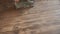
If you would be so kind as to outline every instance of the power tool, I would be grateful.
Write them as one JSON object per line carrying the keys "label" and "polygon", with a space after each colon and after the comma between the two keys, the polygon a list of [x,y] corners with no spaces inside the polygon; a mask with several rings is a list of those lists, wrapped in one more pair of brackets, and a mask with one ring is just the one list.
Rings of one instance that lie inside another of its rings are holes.
{"label": "power tool", "polygon": [[33,7],[34,1],[35,0],[15,0],[15,5],[16,9],[21,8],[32,7]]}

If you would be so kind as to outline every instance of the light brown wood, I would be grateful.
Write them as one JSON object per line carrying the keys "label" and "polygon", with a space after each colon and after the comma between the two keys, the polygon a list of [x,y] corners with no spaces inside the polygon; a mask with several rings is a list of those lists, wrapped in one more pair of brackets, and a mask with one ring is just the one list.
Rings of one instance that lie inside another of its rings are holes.
{"label": "light brown wood", "polygon": [[20,10],[22,9],[18,10],[12,10],[14,9],[6,11],[2,12],[0,12],[0,34],[60,34],[60,0],[36,0],[33,8],[28,9],[24,9]]}

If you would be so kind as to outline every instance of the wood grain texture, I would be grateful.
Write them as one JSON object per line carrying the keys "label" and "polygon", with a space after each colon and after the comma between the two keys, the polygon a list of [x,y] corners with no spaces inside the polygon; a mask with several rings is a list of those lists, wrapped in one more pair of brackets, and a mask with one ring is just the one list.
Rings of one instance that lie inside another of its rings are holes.
{"label": "wood grain texture", "polygon": [[[10,11],[2,12],[0,14],[0,31],[1,33],[0,34],[60,34],[60,0],[39,0],[35,1],[34,7],[29,9],[26,9],[22,10],[22,15],[19,14],[21,14],[21,10],[17,10],[19,11],[16,10],[11,11],[13,10]],[[24,12],[24,13],[23,14],[23,12]]]}

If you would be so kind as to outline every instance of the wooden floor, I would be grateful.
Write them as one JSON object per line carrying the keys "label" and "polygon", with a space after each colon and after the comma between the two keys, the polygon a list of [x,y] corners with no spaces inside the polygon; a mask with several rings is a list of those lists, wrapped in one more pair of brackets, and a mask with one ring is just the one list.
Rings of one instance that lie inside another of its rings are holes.
{"label": "wooden floor", "polygon": [[[26,9],[22,10],[22,15],[20,10],[17,11],[17,10],[2,12],[0,14],[0,34],[60,34],[60,0],[37,0],[39,1],[35,1],[34,7],[29,9]],[[24,12],[24,13],[23,14],[23,12]],[[21,15],[20,16],[20,14],[21,14]],[[16,31],[16,29],[17,29],[17,30]]]}

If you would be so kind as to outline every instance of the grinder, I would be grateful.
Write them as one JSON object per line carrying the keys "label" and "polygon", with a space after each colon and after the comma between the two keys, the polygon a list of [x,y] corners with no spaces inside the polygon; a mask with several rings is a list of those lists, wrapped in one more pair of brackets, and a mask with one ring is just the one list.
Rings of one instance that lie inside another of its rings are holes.
{"label": "grinder", "polygon": [[15,5],[16,9],[21,8],[32,7],[33,7],[34,1],[35,0],[13,0],[15,1]]}

